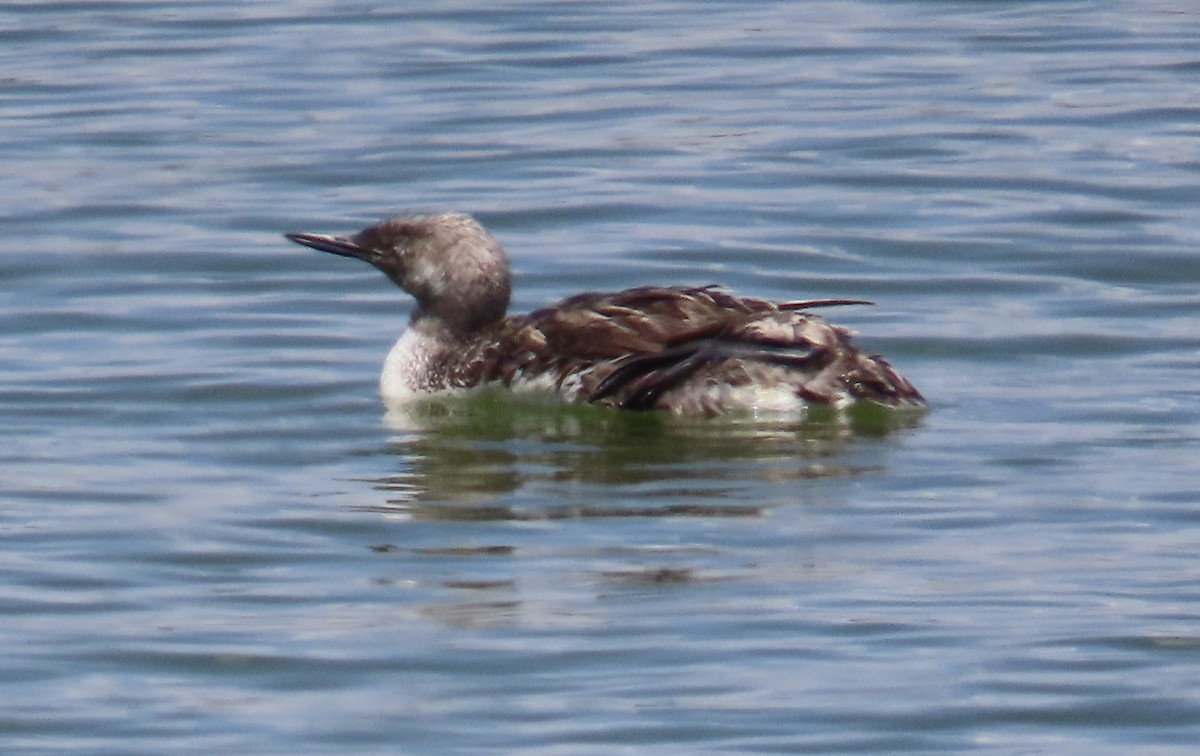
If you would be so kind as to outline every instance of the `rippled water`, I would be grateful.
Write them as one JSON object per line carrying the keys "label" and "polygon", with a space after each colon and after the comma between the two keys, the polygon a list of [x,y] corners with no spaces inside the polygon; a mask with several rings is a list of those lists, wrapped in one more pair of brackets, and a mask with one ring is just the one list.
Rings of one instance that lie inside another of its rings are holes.
{"label": "rippled water", "polygon": [[[0,14],[0,425],[5,432],[0,479],[0,744],[14,752],[592,752],[801,751],[1190,752],[1200,735],[1200,327],[1200,88],[1200,15],[1189,2],[447,4],[419,12],[365,3],[9,3]],[[531,309],[576,291],[651,283],[718,283],[770,297],[868,296],[877,306],[835,312],[925,391],[933,407],[924,417],[805,423],[698,422],[483,398],[389,417],[376,396],[376,373],[410,306],[376,271],[287,244],[281,230],[348,232],[401,208],[471,210],[497,232],[517,266],[516,309]]]}

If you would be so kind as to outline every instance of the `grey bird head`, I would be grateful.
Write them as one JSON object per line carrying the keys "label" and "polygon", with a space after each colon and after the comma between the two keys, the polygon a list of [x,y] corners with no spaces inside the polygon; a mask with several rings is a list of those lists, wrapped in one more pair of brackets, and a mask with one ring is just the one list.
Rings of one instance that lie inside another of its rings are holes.
{"label": "grey bird head", "polygon": [[433,318],[453,334],[461,335],[477,331],[504,318],[511,292],[510,267],[504,250],[491,234],[471,216],[458,213],[396,217],[367,228],[347,238],[305,233],[285,233],[287,239],[315,249],[367,261],[383,272],[397,285],[415,297],[419,306],[413,317],[414,324]]}

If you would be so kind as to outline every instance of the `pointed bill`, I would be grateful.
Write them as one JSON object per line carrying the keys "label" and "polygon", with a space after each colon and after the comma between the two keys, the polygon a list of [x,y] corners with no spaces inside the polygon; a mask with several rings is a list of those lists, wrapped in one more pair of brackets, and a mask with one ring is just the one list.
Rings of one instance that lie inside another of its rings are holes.
{"label": "pointed bill", "polygon": [[348,257],[370,261],[374,255],[372,251],[360,246],[350,239],[342,237],[338,237],[316,234],[288,232],[283,235],[294,242],[317,250]]}

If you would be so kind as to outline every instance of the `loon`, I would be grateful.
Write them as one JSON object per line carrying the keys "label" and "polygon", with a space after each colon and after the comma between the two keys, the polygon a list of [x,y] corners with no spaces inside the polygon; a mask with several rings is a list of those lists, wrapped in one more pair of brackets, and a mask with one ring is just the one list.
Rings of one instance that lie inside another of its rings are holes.
{"label": "loon", "polygon": [[616,292],[583,292],[527,314],[506,315],[511,295],[511,269],[505,252],[494,236],[469,214],[447,213],[395,217],[347,237],[305,233],[285,233],[287,239],[314,249],[369,262],[417,301],[409,326],[386,356],[379,387],[385,401],[396,402],[490,385],[549,390],[568,403],[588,403],[629,410],[664,410],[681,415],[713,416],[736,411],[803,414],[810,405],[829,405],[841,409],[862,400],[889,407],[924,407],[924,397],[883,358],[860,350],[851,340],[851,332],[809,311],[815,308],[871,302],[847,299],[815,299],[777,302],[734,295],[717,286],[643,286]]}

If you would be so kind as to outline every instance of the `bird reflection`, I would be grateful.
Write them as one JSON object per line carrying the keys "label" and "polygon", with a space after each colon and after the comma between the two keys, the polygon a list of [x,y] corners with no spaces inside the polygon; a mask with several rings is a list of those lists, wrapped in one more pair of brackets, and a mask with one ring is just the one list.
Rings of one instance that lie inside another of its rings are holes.
{"label": "bird reflection", "polygon": [[[420,616],[446,626],[479,628],[527,624],[594,622],[594,601],[617,596],[629,601],[665,590],[684,590],[767,577],[779,564],[744,559],[724,545],[709,544],[692,528],[663,523],[668,530],[691,533],[681,542],[663,541],[653,528],[619,526],[636,518],[755,519],[806,491],[807,479],[858,475],[878,467],[878,452],[857,453],[870,439],[917,423],[920,417],[894,412],[872,415],[839,414],[787,422],[745,418],[692,419],[651,412],[614,412],[603,408],[540,403],[487,394],[463,398],[440,398],[394,407],[386,420],[395,432],[388,448],[397,472],[372,482],[385,501],[361,509],[384,513],[410,525],[395,532],[396,542],[370,546],[384,558],[379,583],[415,600]],[[546,538],[546,525],[570,520],[612,523],[592,530],[589,544]],[[556,564],[550,574],[536,564]],[[794,558],[808,563],[801,549]]]}
{"label": "bird reflection", "polygon": [[396,433],[387,450],[399,460],[399,472],[373,482],[389,495],[386,503],[368,508],[425,519],[454,520],[547,520],[573,518],[673,516],[732,517],[761,515],[761,505],[746,503],[733,494],[747,483],[855,475],[871,468],[846,462],[842,453],[856,438],[881,435],[918,422],[918,415],[866,405],[863,413],[812,415],[802,421],[752,418],[687,419],[654,412],[619,413],[593,407],[565,407],[484,394],[465,398],[442,398],[391,407],[386,420]]}

